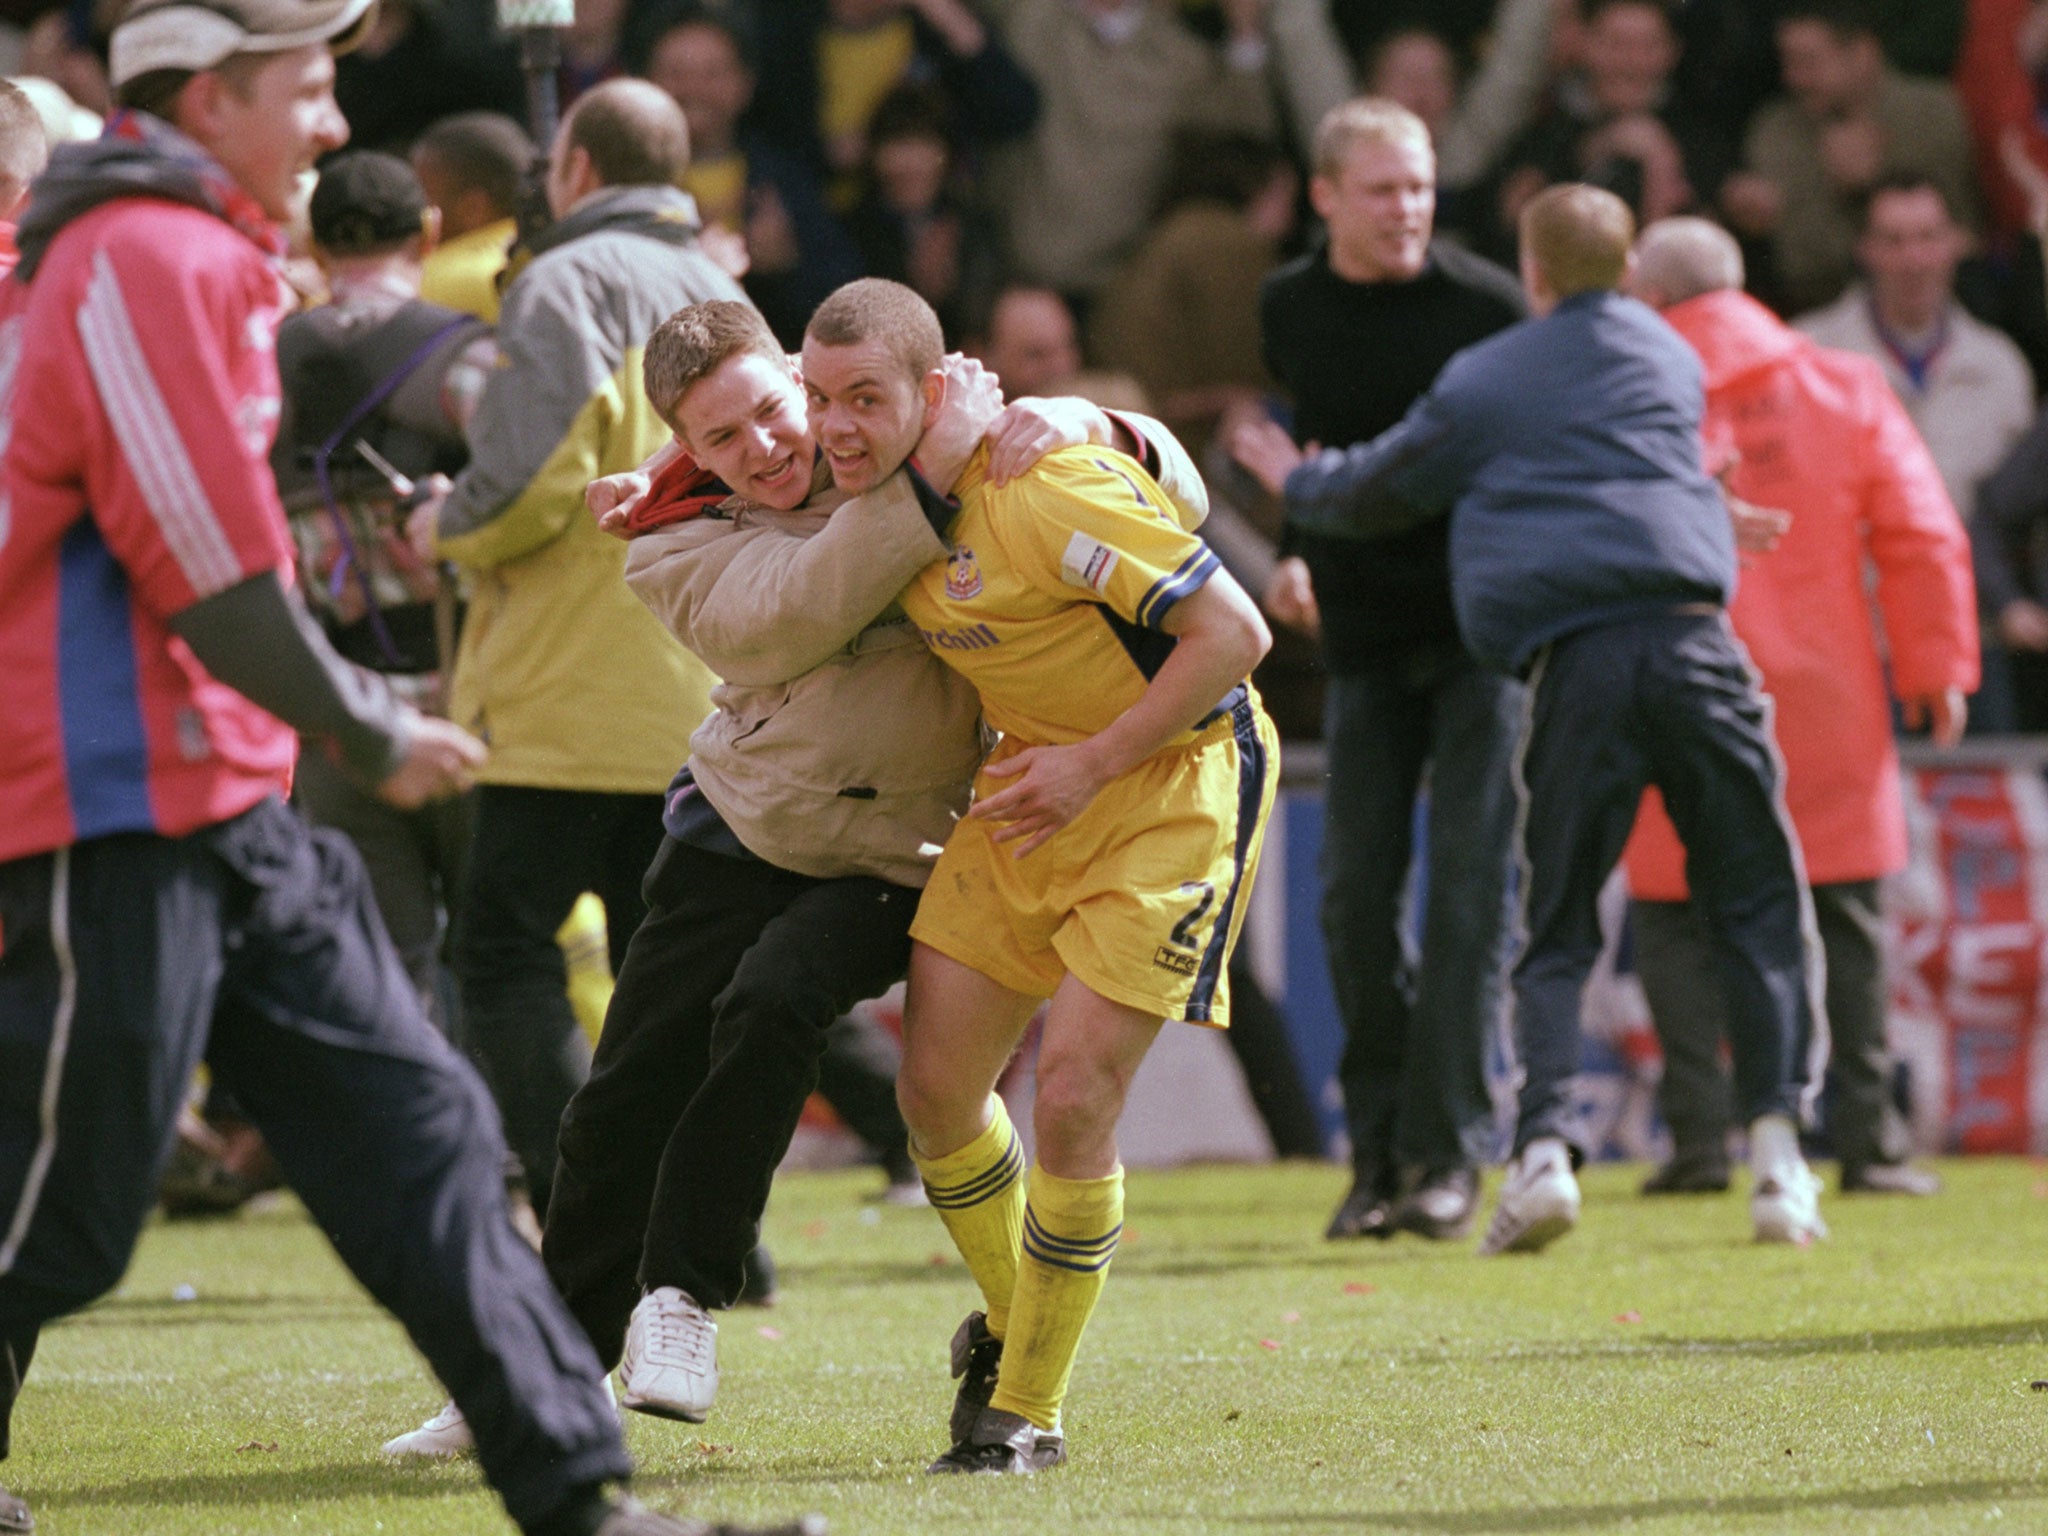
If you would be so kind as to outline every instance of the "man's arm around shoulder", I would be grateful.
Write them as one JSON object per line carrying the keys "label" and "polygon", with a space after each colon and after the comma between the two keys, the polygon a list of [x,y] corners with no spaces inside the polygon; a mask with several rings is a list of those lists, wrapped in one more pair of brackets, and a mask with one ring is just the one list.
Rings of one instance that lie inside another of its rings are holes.
{"label": "man's arm around shoulder", "polygon": [[837,508],[820,531],[808,536],[756,523],[744,527],[705,516],[635,539],[627,549],[627,584],[680,641],[726,681],[753,687],[790,681],[816,667],[849,644],[924,567],[946,555],[939,531],[954,510],[905,471]]}

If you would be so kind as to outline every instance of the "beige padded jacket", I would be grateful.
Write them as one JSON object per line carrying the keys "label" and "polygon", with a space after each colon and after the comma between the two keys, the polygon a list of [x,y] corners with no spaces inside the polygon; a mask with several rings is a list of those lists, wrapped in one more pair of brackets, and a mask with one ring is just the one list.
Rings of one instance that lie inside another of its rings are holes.
{"label": "beige padded jacket", "polygon": [[[968,799],[971,782],[987,747],[974,688],[930,652],[893,600],[919,571],[949,552],[939,529],[952,515],[934,499],[929,512],[903,471],[857,499],[834,490],[821,459],[812,499],[797,511],[775,511],[733,497],[719,511],[640,536],[629,545],[625,580],[651,613],[723,680],[711,695],[715,709],[691,737],[690,767],[701,791],[748,850],[779,867],[821,878],[869,875],[920,889]],[[1192,460],[1164,427],[1149,418],[1120,412],[1120,420],[1152,448],[1147,466],[1195,527],[1207,513],[1207,494]]]}

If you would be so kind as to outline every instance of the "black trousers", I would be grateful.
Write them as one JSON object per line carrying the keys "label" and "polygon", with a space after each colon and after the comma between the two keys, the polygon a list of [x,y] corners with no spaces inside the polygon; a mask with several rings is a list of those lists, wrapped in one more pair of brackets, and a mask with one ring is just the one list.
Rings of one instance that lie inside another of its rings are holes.
{"label": "black trousers", "polygon": [[[1347,1036],[1339,1067],[1356,1181],[1381,1185],[1405,1168],[1442,1171],[1479,1166],[1495,1154],[1497,1134],[1485,1071],[1486,1052],[1500,1027],[1511,938],[1510,873],[1516,806],[1510,766],[1523,712],[1521,687],[1482,668],[1458,645],[1422,648],[1364,671],[1331,676],[1325,690],[1328,777],[1322,855],[1322,920],[1333,988]],[[1429,793],[1422,883],[1420,947],[1411,964],[1403,936],[1418,798],[1426,780]]]}
{"label": "black trousers", "polygon": [[498,1120],[479,1076],[430,1025],[373,905],[359,856],[338,833],[316,832],[272,800],[188,838],[118,835],[0,866],[0,1344],[0,1442],[40,1327],[110,1290],[126,1267],[173,1139],[176,1110],[202,1058],[261,1130],[297,1192],[352,1272],[401,1322],[474,1427],[482,1469],[522,1526],[550,1515],[576,1486],[630,1472],[597,1361],[507,1215]]}
{"label": "black trousers", "polygon": [[606,1364],[619,1360],[631,1311],[643,1290],[674,1285],[711,1309],[731,1306],[741,1289],[743,1261],[756,1242],[773,1177],[816,1079],[825,1032],[852,1004],[886,990],[906,970],[917,891],[869,878],[820,880],[665,839],[645,879],[648,913],[626,952],[587,1083],[575,1093],[565,1114],[543,1248],[548,1271]]}
{"label": "black trousers", "polygon": [[860,1011],[843,1015],[827,1030],[820,1059],[817,1089],[852,1133],[859,1137],[894,1184],[917,1177],[908,1148],[908,1131],[897,1102],[896,1081],[901,1062],[901,1043],[880,1023]]}
{"label": "black trousers", "polygon": [[612,965],[616,974],[642,915],[641,878],[662,839],[661,794],[636,795],[485,785],[475,793],[474,837],[453,952],[460,987],[463,1043],[484,1070],[503,1117],[507,1139],[522,1168],[537,1212],[545,1213],[563,1110],[590,1068],[589,1048],[568,1001],[565,961],[555,937],[582,892],[595,892],[605,905]]}
{"label": "black trousers", "polygon": [[1580,1061],[1580,995],[1601,948],[1597,898],[1631,831],[1645,785],[1658,785],[1687,855],[1688,878],[1707,934],[1734,1049],[1737,1108],[1746,1123],[1765,1113],[1803,1114],[1817,1007],[1809,948],[1811,912],[1779,791],[1781,774],[1764,698],[1723,614],[1675,611],[1576,631],[1544,649],[1532,678],[1531,716],[1522,751],[1525,946],[1513,969],[1517,1045],[1525,1069],[1514,1150],[1541,1136],[1576,1141],[1568,1089]]}
{"label": "black trousers", "polygon": [[[1909,1131],[1891,1093],[1892,1059],[1886,1044],[1886,985],[1879,881],[1863,880],[1817,884],[1810,889],[1826,964],[1825,995],[1830,1047],[1825,1099],[1825,1126],[1835,1154],[1851,1169],[1901,1161],[1911,1152]],[[1732,1092],[1718,1053],[1727,1026],[1705,939],[1689,903],[1635,901],[1630,910],[1636,962],[1665,1061],[1658,1092],[1659,1106],[1680,1153],[1720,1152],[1733,1117]]]}
{"label": "black trousers", "polygon": [[356,784],[317,745],[301,751],[293,789],[297,806],[310,823],[344,832],[363,859],[380,915],[433,1021],[452,1037],[456,1031],[441,992],[441,956],[444,933],[458,912],[472,830],[473,794],[457,796],[411,811],[398,810]]}

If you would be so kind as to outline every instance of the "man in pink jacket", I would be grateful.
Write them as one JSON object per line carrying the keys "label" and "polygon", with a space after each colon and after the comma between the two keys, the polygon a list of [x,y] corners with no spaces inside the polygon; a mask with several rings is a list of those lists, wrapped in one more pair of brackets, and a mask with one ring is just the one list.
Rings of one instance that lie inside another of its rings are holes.
{"label": "man in pink jacket", "polygon": [[[1978,684],[1979,654],[1968,538],[1926,448],[1873,361],[1813,344],[1744,294],[1741,252],[1725,230],[1698,218],[1657,222],[1640,236],[1634,293],[1657,307],[1703,358],[1706,388],[1705,442],[1741,500],[1792,514],[1780,541],[1746,563],[1730,615],[1775,704],[1775,736],[1786,763],[1785,800],[1801,846],[1826,960],[1826,1012],[1834,1050],[1829,1129],[1842,1166],[1842,1191],[1933,1193],[1934,1176],[1908,1165],[1905,1126],[1891,1098],[1878,881],[1905,863],[1906,839],[1890,700],[1895,693],[1908,725],[1927,725],[1935,742],[1951,745],[1963,732],[1966,694]],[[1687,901],[1683,854],[1655,789],[1649,791],[1625,855],[1636,962],[1667,1061],[1659,1101],[1676,1143],[1675,1157],[1644,1186],[1651,1193],[1726,1189],[1729,1088],[1719,1057],[1723,1018],[1707,945]],[[1874,624],[1865,568],[1876,571]]]}

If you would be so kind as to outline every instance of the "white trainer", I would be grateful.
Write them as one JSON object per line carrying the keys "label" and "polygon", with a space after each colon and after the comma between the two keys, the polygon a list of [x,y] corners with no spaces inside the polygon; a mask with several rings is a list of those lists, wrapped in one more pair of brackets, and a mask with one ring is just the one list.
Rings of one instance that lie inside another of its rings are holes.
{"label": "white trainer", "polygon": [[385,1443],[381,1449],[384,1456],[395,1458],[449,1458],[474,1451],[474,1437],[463,1413],[451,1400],[420,1426]]}
{"label": "white trainer", "polygon": [[715,1399],[719,1378],[716,1356],[717,1324],[695,1300],[676,1287],[659,1287],[643,1296],[631,1316],[621,1369],[623,1407],[647,1414],[696,1423],[703,1423]]}
{"label": "white trainer", "polygon": [[1539,1138],[1531,1142],[1511,1166],[1503,1183],[1493,1218],[1478,1248],[1482,1256],[1513,1252],[1536,1253],[1570,1231],[1580,1218],[1581,1194],[1571,1169],[1570,1152],[1561,1138]]}
{"label": "white trainer", "polygon": [[1749,1129],[1749,1158],[1754,1182],[1750,1206],[1756,1241],[1804,1246],[1829,1235],[1817,1204],[1822,1183],[1806,1163],[1799,1149],[1797,1130],[1790,1118],[1778,1114],[1759,1117]]}

